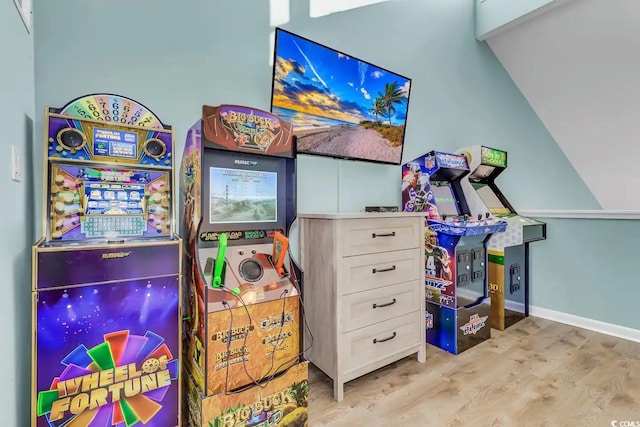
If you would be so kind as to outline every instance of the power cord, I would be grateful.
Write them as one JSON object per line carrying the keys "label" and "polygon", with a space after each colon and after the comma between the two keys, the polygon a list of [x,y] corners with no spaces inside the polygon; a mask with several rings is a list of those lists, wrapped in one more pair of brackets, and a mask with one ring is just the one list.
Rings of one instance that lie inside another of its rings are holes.
{"label": "power cord", "polygon": [[[226,351],[225,395],[234,395],[245,391],[253,386],[257,386],[264,389],[273,380],[276,375],[283,374],[289,371],[295,364],[280,373],[280,369],[289,364],[297,360],[313,347],[314,338],[306,319],[306,315],[302,298],[302,292],[300,284],[294,268],[290,265],[290,276],[293,282],[293,286],[298,292],[297,296],[299,301],[301,319],[304,325],[303,334],[299,339],[304,343],[304,328],[308,333],[310,340],[309,346],[303,349],[291,358],[282,363],[272,372],[273,367],[275,363],[275,354],[278,346],[282,343],[285,338],[282,333],[284,328],[286,307],[286,295],[290,292],[286,288],[280,297],[283,301],[278,338],[272,342],[271,364],[267,373],[273,372],[257,380],[250,374],[246,365],[245,350],[248,337],[251,331],[250,326],[245,333],[242,348],[242,362],[244,371],[251,383],[245,386],[229,392],[229,370],[231,362],[230,357],[230,347],[232,339],[233,321],[234,322],[232,309],[227,300],[222,301],[223,306],[229,311],[230,316],[230,320],[227,338]],[[245,310],[249,322],[249,326],[253,325],[253,320],[247,306],[241,296],[230,289],[223,285],[219,289],[231,295],[241,303]],[[292,263],[290,246],[288,250],[291,264]],[[231,272],[235,277],[235,272]]]}

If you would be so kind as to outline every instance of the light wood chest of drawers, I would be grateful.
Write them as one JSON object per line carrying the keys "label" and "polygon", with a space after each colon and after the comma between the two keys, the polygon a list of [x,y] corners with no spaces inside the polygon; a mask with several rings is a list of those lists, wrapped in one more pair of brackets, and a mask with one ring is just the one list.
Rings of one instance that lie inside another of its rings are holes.
{"label": "light wood chest of drawers", "polygon": [[304,305],[309,331],[305,330],[305,357],[333,380],[335,401],[343,400],[343,384],[416,352],[419,363],[425,363],[425,351],[424,230],[424,214],[400,213],[299,214],[301,262],[304,272]]}

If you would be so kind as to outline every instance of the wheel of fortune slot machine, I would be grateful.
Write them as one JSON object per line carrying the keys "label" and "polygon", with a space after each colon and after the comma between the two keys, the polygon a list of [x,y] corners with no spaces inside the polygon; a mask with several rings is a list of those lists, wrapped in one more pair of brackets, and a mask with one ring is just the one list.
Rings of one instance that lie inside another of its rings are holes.
{"label": "wheel of fortune slot machine", "polygon": [[184,302],[185,306],[183,373],[185,390],[184,423],[193,426],[303,426],[307,420],[308,364],[302,360],[302,273],[290,255],[288,233],[296,215],[296,153],[291,124],[268,112],[236,105],[221,105],[216,107],[204,106],[202,118],[188,130],[180,175],[185,262]]}
{"label": "wheel of fortune slot machine", "polygon": [[181,291],[181,241],[175,232],[173,186],[174,167],[173,150],[173,130],[141,103],[123,96],[108,94],[92,94],[75,99],[60,108],[47,108],[45,113],[43,237],[33,246],[33,344],[32,425],[38,427],[92,427],[144,425],[148,427],[167,427],[180,425],[180,398],[181,384],[179,379]]}

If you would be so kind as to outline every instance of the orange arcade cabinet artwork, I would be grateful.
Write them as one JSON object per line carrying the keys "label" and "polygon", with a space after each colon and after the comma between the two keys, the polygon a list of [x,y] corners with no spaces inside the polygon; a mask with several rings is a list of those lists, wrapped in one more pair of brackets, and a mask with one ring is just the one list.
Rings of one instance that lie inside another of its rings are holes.
{"label": "orange arcade cabinet artwork", "polygon": [[217,107],[203,106],[203,117],[188,130],[180,177],[183,220],[185,282],[184,287],[183,368],[186,391],[183,423],[192,426],[302,426],[306,421],[307,363],[302,361],[301,300],[302,271],[289,255],[288,231],[296,215],[296,153],[291,124],[268,112],[236,105],[222,105]]}
{"label": "orange arcade cabinet artwork", "polygon": [[33,383],[32,427],[175,427],[180,423],[181,285],[180,267],[182,242],[175,233],[173,199],[173,129],[140,103],[120,95],[92,94],[73,100],[61,108],[47,108],[45,115],[43,238],[33,246]]}

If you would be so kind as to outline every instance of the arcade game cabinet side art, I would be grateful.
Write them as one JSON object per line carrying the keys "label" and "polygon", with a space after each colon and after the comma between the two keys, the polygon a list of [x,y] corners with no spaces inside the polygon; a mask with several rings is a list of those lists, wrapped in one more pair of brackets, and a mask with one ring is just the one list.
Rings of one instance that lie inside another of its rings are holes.
{"label": "arcade game cabinet side art", "polygon": [[222,105],[217,107],[204,106],[202,118],[188,131],[180,176],[185,254],[183,373],[187,392],[183,410],[185,423],[196,426],[301,426],[307,421],[307,362],[302,362],[301,295],[302,273],[289,254],[287,233],[296,215],[296,194],[295,143],[290,124],[265,111],[236,105]]}
{"label": "arcade game cabinet side art", "polygon": [[44,237],[33,246],[33,393],[32,426],[125,427],[144,424],[149,427],[173,427],[180,424],[180,400],[179,357],[181,353],[180,326],[181,241],[174,232],[173,181],[173,130],[139,102],[119,95],[95,94],[76,99],[61,108],[47,108],[45,113],[44,200]]}

